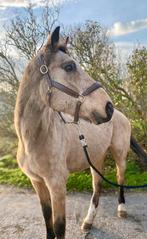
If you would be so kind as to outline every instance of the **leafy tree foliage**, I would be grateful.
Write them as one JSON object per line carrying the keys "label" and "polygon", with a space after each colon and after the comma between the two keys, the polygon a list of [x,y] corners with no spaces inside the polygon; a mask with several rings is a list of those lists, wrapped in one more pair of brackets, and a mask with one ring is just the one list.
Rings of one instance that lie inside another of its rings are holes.
{"label": "leafy tree foliage", "polygon": [[131,119],[132,119],[132,123],[134,130],[134,131],[142,143],[143,145],[147,146],[147,48],[145,47],[139,47],[133,51],[131,56],[129,58],[127,64],[128,74],[126,79],[128,91],[129,91],[131,96],[131,100],[129,101],[128,114]]}
{"label": "leafy tree foliage", "polygon": [[139,49],[139,48],[134,50],[134,51],[128,60],[127,66],[128,68],[128,88],[132,95],[133,100],[136,102],[136,107],[138,110],[138,114],[139,112],[141,116],[146,122],[147,120],[147,48],[144,47]]}

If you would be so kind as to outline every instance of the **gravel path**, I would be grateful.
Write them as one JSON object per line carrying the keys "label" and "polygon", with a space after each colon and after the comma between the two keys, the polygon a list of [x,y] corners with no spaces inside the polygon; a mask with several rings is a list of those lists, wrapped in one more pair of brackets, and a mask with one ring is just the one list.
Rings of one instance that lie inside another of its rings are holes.
{"label": "gravel path", "polygon": [[[117,218],[116,214],[117,200],[117,195],[113,193],[107,195],[103,194],[100,201],[99,210],[93,228],[90,232],[86,234],[81,232],[80,227],[83,217],[86,215],[90,199],[90,193],[73,193],[67,195],[67,228],[66,239],[135,239],[147,239],[147,192],[138,193],[126,193],[126,200],[128,211],[128,219],[121,219]],[[0,186],[0,239],[45,239],[45,228],[43,219],[40,207],[39,202],[36,196],[32,191],[19,189],[11,187]]]}

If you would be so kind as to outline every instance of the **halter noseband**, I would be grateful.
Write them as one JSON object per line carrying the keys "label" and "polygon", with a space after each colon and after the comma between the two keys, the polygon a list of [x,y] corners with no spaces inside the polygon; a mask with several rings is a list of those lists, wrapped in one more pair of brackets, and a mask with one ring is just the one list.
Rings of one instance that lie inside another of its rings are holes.
{"label": "halter noseband", "polygon": [[60,83],[51,79],[48,68],[47,66],[43,55],[41,55],[40,62],[41,62],[40,71],[44,78],[46,78],[46,79],[48,83],[48,87],[49,103],[50,104],[52,89],[53,88],[55,88],[73,97],[78,99],[77,102],[75,110],[74,118],[74,122],[72,122],[77,124],[79,120],[79,114],[81,105],[84,101],[85,96],[89,95],[89,94],[98,89],[102,87],[102,85],[98,82],[93,83],[90,87],[89,87],[81,94],[75,91]]}

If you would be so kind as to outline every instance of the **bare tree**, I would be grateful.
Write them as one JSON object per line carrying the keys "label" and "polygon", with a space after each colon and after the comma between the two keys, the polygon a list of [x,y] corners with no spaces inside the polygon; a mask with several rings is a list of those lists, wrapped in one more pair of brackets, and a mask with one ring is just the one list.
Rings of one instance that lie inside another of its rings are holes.
{"label": "bare tree", "polygon": [[106,34],[106,30],[101,27],[97,22],[89,21],[88,21],[84,24],[79,26],[72,29],[70,34],[71,36],[71,53],[80,63],[87,72],[95,79],[100,80],[107,89],[111,95],[113,94],[112,87],[113,89],[112,83],[120,84],[120,78],[118,65],[115,54],[114,53],[114,45],[111,43]]}
{"label": "bare tree", "polygon": [[[42,1],[44,5],[41,10],[39,17],[36,15],[35,8],[31,4],[24,8],[24,15],[17,16],[8,23],[10,24],[4,26],[5,30],[5,35],[0,44],[0,148],[2,148],[7,144],[6,142],[11,141],[14,143],[16,138],[13,123],[13,113],[15,104],[15,100],[20,79],[25,65],[37,52],[38,48],[42,46],[48,35],[58,20],[59,13],[59,9],[51,4],[50,6],[50,1],[46,0]],[[5,138],[5,142],[3,145],[4,140]]]}

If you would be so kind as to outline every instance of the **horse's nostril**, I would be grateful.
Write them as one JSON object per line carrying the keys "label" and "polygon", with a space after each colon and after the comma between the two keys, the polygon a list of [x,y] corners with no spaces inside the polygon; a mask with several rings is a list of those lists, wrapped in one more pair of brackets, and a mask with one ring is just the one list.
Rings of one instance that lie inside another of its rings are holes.
{"label": "horse's nostril", "polygon": [[111,102],[108,102],[106,105],[106,109],[105,107],[107,115],[110,120],[113,114],[114,110],[113,106]]}

